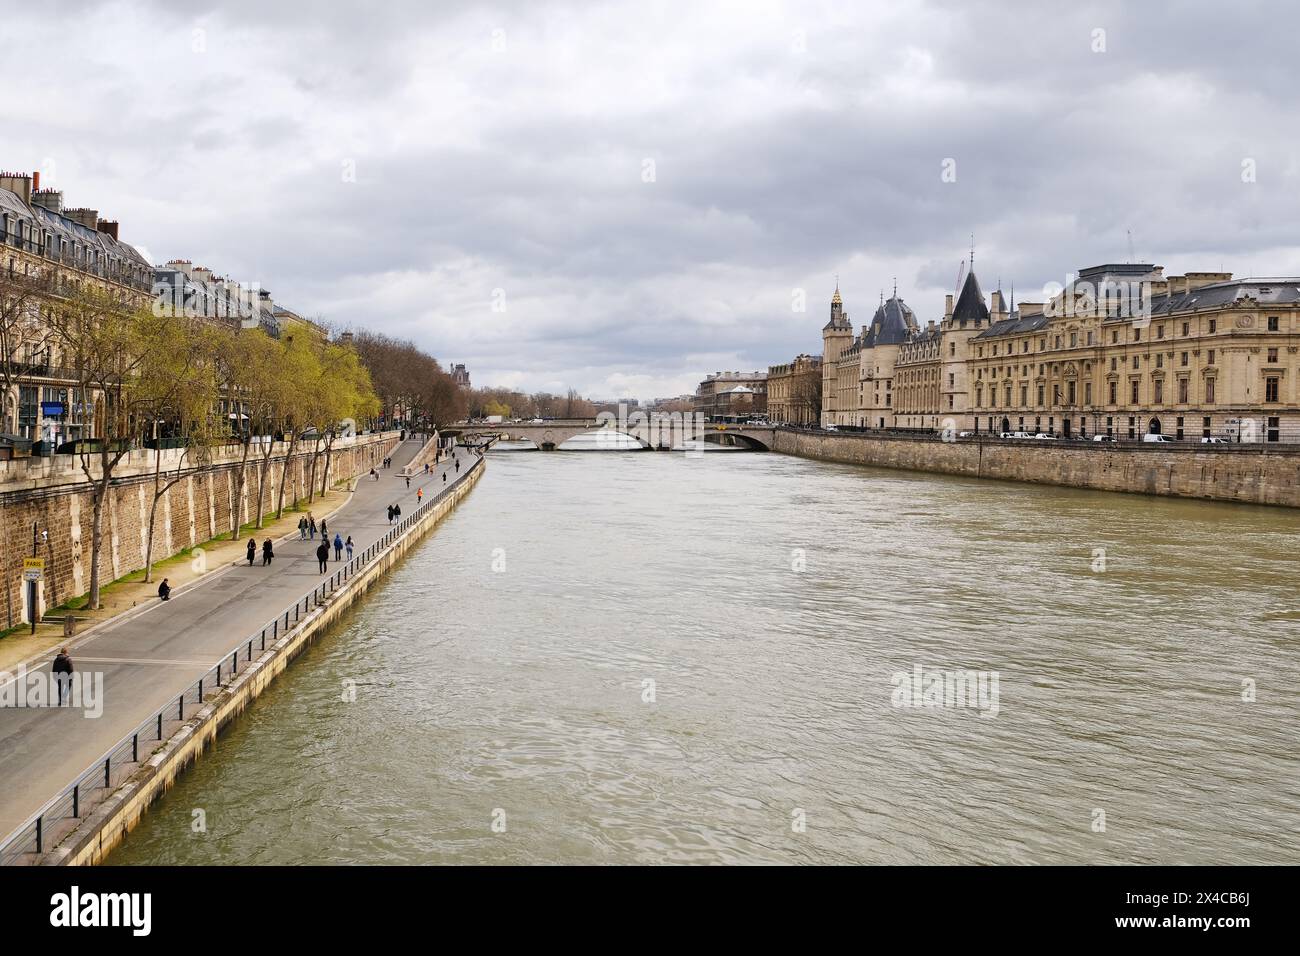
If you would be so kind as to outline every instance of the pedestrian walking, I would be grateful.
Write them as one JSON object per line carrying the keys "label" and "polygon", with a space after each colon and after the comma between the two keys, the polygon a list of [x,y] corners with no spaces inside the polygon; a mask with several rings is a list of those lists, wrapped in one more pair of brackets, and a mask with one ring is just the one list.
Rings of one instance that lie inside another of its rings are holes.
{"label": "pedestrian walking", "polygon": [[309,513],[308,519],[309,521],[309,538],[314,540],[317,528],[317,525],[313,514]]}
{"label": "pedestrian walking", "polygon": [[394,516],[394,506],[390,504],[387,509],[388,522],[391,526]]}
{"label": "pedestrian walking", "polygon": [[270,565],[274,557],[272,540],[269,538],[262,543],[263,566]]}
{"label": "pedestrian walking", "polygon": [[343,542],[341,537],[337,532],[334,537],[335,560],[338,561],[342,559]]}
{"label": "pedestrian walking", "polygon": [[423,493],[422,487],[417,490],[417,505],[422,501],[422,497]]}
{"label": "pedestrian walking", "polygon": [[447,473],[444,471],[442,476],[444,485],[446,485],[447,479]]}
{"label": "pedestrian walking", "polygon": [[401,511],[400,504],[396,504],[393,506],[394,510],[394,519],[400,519]]}
{"label": "pedestrian walking", "polygon": [[170,596],[171,588],[169,584],[168,579],[164,578],[158,588],[158,592],[159,598],[163,601],[168,601]]}
{"label": "pedestrian walking", "polygon": [[410,485],[410,476],[406,476],[405,480],[406,484],[406,487],[409,491]]}
{"label": "pedestrian walking", "polygon": [[250,538],[247,544],[247,548],[246,550],[248,565],[252,567],[256,554],[256,544],[254,539]]}
{"label": "pedestrian walking", "polygon": [[304,516],[300,518],[298,525],[300,533],[300,540],[306,540],[308,526],[306,517]]}
{"label": "pedestrian walking", "polygon": [[373,479],[377,481],[380,480],[376,470],[372,467],[370,470],[370,474]]}
{"label": "pedestrian walking", "polygon": [[348,561],[351,561],[353,557],[354,545],[353,541],[350,535],[349,535],[345,543]]}
{"label": "pedestrian walking", "polygon": [[429,474],[430,472],[430,465],[427,461],[424,465],[424,470],[425,474]]}
{"label": "pedestrian walking", "polygon": [[457,473],[459,470],[459,463],[458,458],[455,462],[455,469]]}
{"label": "pedestrian walking", "polygon": [[328,543],[323,540],[316,549],[316,555],[318,559],[320,572],[323,573],[327,571],[327,567],[329,554],[329,548]]}
{"label": "pedestrian walking", "polygon": [[329,542],[329,537],[328,535],[326,519],[322,519],[320,523],[320,530],[322,538],[328,545]]}
{"label": "pedestrian walking", "polygon": [[58,701],[58,706],[62,707],[66,696],[71,704],[70,686],[74,669],[66,646],[59,651],[52,665],[52,672],[56,678]]}

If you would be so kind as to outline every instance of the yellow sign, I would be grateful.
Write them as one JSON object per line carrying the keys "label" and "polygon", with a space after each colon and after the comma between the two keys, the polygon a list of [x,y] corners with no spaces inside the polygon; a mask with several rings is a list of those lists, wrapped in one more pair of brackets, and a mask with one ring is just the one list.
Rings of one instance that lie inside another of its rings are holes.
{"label": "yellow sign", "polygon": [[43,578],[43,573],[45,562],[43,558],[23,558],[23,575],[24,581],[31,582],[40,582]]}

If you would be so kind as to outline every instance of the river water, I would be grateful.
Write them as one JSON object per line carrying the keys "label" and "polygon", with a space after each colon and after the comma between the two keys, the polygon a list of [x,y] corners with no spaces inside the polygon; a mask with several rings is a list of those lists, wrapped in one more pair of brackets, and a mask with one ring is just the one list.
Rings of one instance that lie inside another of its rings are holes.
{"label": "river water", "polygon": [[[347,620],[305,654],[150,812],[109,862],[120,864],[406,863],[1300,863],[1300,815],[1297,518],[1292,512],[842,466],[762,453],[542,453],[497,449],[474,492]],[[976,671],[985,695],[920,697],[946,706],[906,706],[908,693],[956,671]]]}

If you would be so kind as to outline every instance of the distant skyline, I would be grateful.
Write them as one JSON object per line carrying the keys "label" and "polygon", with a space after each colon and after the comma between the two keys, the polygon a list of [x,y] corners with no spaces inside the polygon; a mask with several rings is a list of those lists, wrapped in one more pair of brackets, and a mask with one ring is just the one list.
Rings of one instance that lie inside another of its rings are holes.
{"label": "distant skyline", "polygon": [[214,5],[139,1],[106,6],[83,2],[2,3],[10,52],[2,166],[41,173],[73,206],[94,206],[155,263],[181,257],[269,289],[278,302],[306,316],[412,339],[448,366],[464,362],[475,384],[644,399],[688,393],[709,372],[758,369],[818,350],[836,277],[855,328],[865,324],[894,283],[921,323],[939,318],[974,234],[976,271],[986,294],[999,286],[1026,302],[1082,266],[1133,259],[1163,265],[1168,273],[1220,269],[1242,275],[1300,275],[1300,162],[1294,133],[1294,38],[1300,13],[1281,5],[1188,3],[1024,5],[981,3],[499,3],[321,3],[293,10],[242,0]]}

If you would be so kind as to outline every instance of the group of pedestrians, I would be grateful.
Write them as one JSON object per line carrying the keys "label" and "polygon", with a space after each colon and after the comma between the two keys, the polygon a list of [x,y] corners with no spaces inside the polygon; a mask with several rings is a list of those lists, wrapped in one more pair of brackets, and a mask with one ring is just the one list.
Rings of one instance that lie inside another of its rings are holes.
{"label": "group of pedestrians", "polygon": [[[267,566],[271,564],[274,556],[272,539],[268,538],[262,543],[261,549],[262,557],[262,565]],[[257,545],[255,539],[250,538],[247,544],[246,554],[249,567],[253,565],[257,551]]]}
{"label": "group of pedestrians", "polygon": [[[336,561],[342,561],[345,550],[349,561],[353,558],[354,544],[351,535],[347,537],[346,541],[336,532],[333,541],[333,548]],[[328,538],[323,538],[315,553],[319,563],[319,569],[321,573],[327,572],[330,549],[330,543]]]}
{"label": "group of pedestrians", "polygon": [[301,540],[314,540],[318,530],[324,540],[328,540],[328,533],[327,520],[322,518],[318,525],[313,513],[308,511],[308,514],[300,518],[298,525]]}

